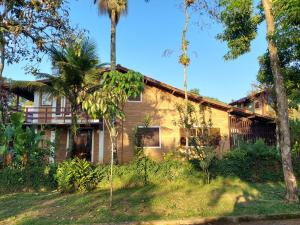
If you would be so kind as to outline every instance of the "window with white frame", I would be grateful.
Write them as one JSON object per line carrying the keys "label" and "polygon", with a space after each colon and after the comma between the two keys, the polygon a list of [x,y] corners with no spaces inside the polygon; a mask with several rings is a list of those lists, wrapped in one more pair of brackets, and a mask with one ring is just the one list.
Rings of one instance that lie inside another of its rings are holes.
{"label": "window with white frame", "polygon": [[142,102],[142,93],[138,94],[140,95],[135,96],[131,96],[128,98],[128,102]]}
{"label": "window with white frame", "polygon": [[144,147],[156,148],[160,148],[161,146],[161,137],[160,128],[159,126],[141,127],[143,126],[139,127],[138,126],[137,131],[138,143]]}
{"label": "window with white frame", "polygon": [[42,100],[41,105],[44,106],[52,106],[52,98],[50,94],[48,93],[42,93]]}

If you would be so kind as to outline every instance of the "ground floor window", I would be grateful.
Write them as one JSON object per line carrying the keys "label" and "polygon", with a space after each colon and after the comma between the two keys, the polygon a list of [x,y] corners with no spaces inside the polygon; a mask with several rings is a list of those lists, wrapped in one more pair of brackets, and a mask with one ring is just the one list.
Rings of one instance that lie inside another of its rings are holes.
{"label": "ground floor window", "polygon": [[156,127],[153,126],[149,127],[138,127],[137,131],[137,135],[139,140],[138,142],[141,143],[138,145],[143,145],[143,147],[160,148],[161,146],[161,134],[160,127],[158,126]]}
{"label": "ground floor window", "polygon": [[[189,146],[193,146],[193,142],[196,141],[199,145],[206,146],[210,145],[213,146],[218,145],[221,138],[220,132],[220,128],[206,128],[194,127],[189,130]],[[180,128],[180,144],[181,146],[185,146],[186,145],[185,130],[184,128]]]}

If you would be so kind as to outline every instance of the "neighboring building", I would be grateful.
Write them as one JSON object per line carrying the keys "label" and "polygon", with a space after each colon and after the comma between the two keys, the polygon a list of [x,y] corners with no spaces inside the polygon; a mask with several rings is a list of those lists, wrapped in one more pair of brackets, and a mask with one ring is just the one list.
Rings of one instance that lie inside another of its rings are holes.
{"label": "neighboring building", "polygon": [[[145,150],[147,154],[154,158],[159,160],[163,158],[164,153],[176,150],[183,140],[183,131],[173,123],[178,117],[178,113],[175,106],[176,103],[184,103],[184,92],[181,90],[144,75],[145,90],[141,95],[134,99],[129,99],[124,108],[126,117],[125,121],[121,121],[121,129],[119,132],[118,147],[118,161],[121,163],[129,162],[134,156],[134,132],[135,128],[144,133]],[[219,146],[217,150],[220,155],[232,146],[237,144],[240,139],[253,141],[259,138],[264,138],[267,143],[273,144],[275,141],[275,131],[274,118],[270,116],[258,114],[223,103],[218,101],[192,94],[189,94],[189,99],[193,104],[197,105],[201,104],[207,107],[205,114],[211,116],[214,132],[220,136]],[[70,128],[71,119],[70,116],[70,109],[67,99],[58,97],[53,99],[46,93],[42,93],[37,90],[20,88],[13,88],[11,91],[16,94],[34,102],[34,107],[29,107],[25,108],[25,113],[26,125],[45,129],[47,138],[52,141],[56,140],[57,148],[55,160],[59,162],[66,158],[66,150],[69,144]],[[108,132],[102,121],[96,120],[92,120],[86,115],[83,112],[79,117],[80,128],[75,143],[76,155],[87,159],[94,163],[108,163],[110,160],[110,142]],[[146,116],[152,117],[151,124],[148,128],[143,127],[143,123]],[[128,70],[118,64],[117,69],[121,72],[125,72]]]}
{"label": "neighboring building", "polygon": [[[266,91],[261,91],[256,93],[232,102],[232,103],[228,104],[242,109],[245,109],[258,114],[263,115],[274,117],[276,116],[276,114],[273,108],[274,102],[270,94]],[[300,107],[298,110],[294,109],[290,109],[289,111],[289,115],[291,119],[300,119]]]}

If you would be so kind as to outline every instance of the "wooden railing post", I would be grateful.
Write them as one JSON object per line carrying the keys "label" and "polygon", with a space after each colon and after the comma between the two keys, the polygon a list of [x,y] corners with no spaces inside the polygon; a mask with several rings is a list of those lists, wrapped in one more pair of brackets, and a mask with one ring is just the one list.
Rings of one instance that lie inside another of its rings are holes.
{"label": "wooden railing post", "polygon": [[28,108],[26,106],[25,115],[25,120],[27,124],[28,121]]}
{"label": "wooden railing post", "polygon": [[47,123],[47,119],[48,109],[46,106],[45,111],[45,123]]}

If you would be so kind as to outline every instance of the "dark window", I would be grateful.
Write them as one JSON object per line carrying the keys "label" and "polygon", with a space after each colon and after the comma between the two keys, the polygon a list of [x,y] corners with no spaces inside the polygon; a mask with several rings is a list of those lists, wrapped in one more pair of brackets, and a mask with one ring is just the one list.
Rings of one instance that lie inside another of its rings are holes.
{"label": "dark window", "polygon": [[260,103],[259,102],[255,102],[255,109],[259,109],[260,107]]}
{"label": "dark window", "polygon": [[[191,128],[189,132],[189,146],[193,146],[193,142],[195,142],[196,141],[198,145],[205,146],[215,146],[219,145],[220,140],[221,136],[220,133],[220,128],[208,128],[204,129],[198,128]],[[180,142],[181,146],[185,146],[186,142],[185,135],[185,130],[184,128],[180,128]]]}
{"label": "dark window", "polygon": [[160,128],[158,127],[139,127],[137,131],[140,145],[142,145],[145,147],[160,147]]}
{"label": "dark window", "polygon": [[131,102],[141,102],[142,100],[142,94],[140,94],[136,96],[132,96],[128,98],[128,101]]}

